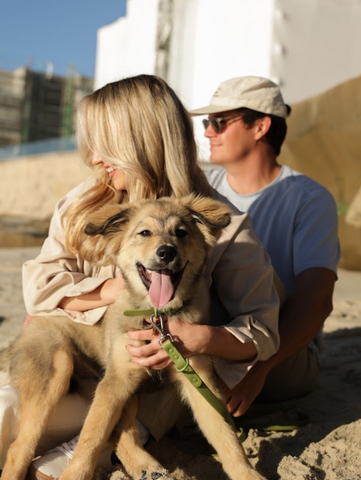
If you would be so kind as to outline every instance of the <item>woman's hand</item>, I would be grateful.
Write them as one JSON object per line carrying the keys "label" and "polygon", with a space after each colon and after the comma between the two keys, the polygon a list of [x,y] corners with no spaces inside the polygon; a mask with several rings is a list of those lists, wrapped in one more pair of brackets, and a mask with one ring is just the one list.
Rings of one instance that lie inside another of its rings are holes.
{"label": "woman's hand", "polygon": [[109,304],[114,303],[121,291],[126,288],[124,280],[120,272],[114,277],[116,278],[106,280],[101,287],[100,293],[101,297],[109,302]]}
{"label": "woman's hand", "polygon": [[[147,344],[141,346],[127,345],[127,349],[134,362],[140,365],[158,370],[165,368],[173,363],[166,352],[162,349],[158,342],[160,333],[151,329],[145,330],[133,330],[128,332],[129,339],[148,342]],[[179,319],[173,318],[169,321],[164,321],[164,331],[171,334],[173,338],[175,346],[184,357],[189,357],[193,355],[203,353],[208,340],[208,331],[210,327],[203,325],[189,324]]]}
{"label": "woman's hand", "polygon": [[152,329],[148,329],[144,330],[139,330],[129,331],[128,334],[129,338],[133,340],[144,341],[147,343],[138,347],[131,344],[127,344],[127,349],[132,358],[133,362],[139,365],[157,370],[163,369],[172,364],[172,361],[166,352],[161,347],[158,343],[158,339],[160,338],[160,334]]}
{"label": "woman's hand", "polygon": [[22,327],[22,332],[24,332],[26,328],[30,323],[32,319],[32,316],[28,315],[26,315],[26,318],[24,323]]}

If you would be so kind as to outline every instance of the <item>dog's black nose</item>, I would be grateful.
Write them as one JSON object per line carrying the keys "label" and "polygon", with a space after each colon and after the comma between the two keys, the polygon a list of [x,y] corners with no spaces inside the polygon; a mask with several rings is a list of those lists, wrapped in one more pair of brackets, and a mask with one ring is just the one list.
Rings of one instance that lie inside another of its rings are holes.
{"label": "dog's black nose", "polygon": [[175,247],[166,245],[163,245],[158,248],[156,252],[159,258],[163,261],[167,263],[171,262],[175,259],[177,255],[177,251]]}

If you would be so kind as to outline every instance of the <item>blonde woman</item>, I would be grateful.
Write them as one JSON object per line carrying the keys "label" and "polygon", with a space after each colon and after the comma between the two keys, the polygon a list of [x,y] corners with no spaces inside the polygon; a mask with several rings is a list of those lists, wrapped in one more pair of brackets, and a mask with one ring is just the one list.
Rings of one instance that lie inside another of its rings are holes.
{"label": "blonde woman", "polygon": [[[193,192],[204,195],[212,195],[212,190],[197,163],[197,153],[191,119],[174,91],[161,79],[153,76],[141,75],[109,84],[83,99],[78,112],[78,132],[79,148],[84,162],[93,168],[93,175],[58,202],[52,219],[48,237],[38,257],[25,263],[23,270],[24,296],[29,316],[43,315],[68,316],[74,321],[91,325],[96,324],[124,286],[121,274],[114,266],[98,267],[83,260],[78,253],[88,215],[106,204],[170,196],[181,197]],[[233,398],[232,390],[258,360],[265,360],[275,353],[279,342],[277,324],[279,300],[273,285],[273,271],[268,258],[253,231],[248,214],[233,217],[211,259],[207,274],[209,278],[211,305],[210,325],[187,325],[175,319],[169,328],[181,353],[186,357],[196,354],[209,354],[217,358],[216,363],[217,372],[230,390],[229,401]],[[139,427],[145,443],[151,434],[158,441],[175,422],[181,407],[177,396],[173,392],[163,391],[140,398]],[[71,394],[64,398],[51,420],[38,449],[39,454],[59,443],[68,441],[81,430],[88,406],[84,395]],[[5,458],[8,446],[16,435],[18,398],[14,387],[8,386],[0,390],[0,413],[1,463]],[[138,339],[150,342],[140,348],[128,344],[128,351],[134,362],[156,369],[167,367],[172,362],[148,331],[129,331],[130,340]],[[34,461],[35,478],[47,479],[60,476],[71,456],[77,440],[73,440]],[[94,379],[85,377],[81,388],[91,396],[94,386]],[[238,406],[230,413],[239,415]],[[237,406],[242,405],[242,398],[237,398]]]}

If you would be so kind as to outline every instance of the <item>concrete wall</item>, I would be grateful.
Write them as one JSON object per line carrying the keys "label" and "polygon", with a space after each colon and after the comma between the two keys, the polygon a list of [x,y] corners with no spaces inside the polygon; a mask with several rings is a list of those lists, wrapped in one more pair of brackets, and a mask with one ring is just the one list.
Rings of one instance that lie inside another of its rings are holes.
{"label": "concrete wall", "polygon": [[154,73],[155,56],[155,47],[157,23],[157,10],[158,0],[128,0],[127,5],[127,16],[119,18],[116,22],[105,26],[99,29],[97,33],[96,66],[95,64],[95,90],[106,84],[127,76],[139,74],[150,74]]}

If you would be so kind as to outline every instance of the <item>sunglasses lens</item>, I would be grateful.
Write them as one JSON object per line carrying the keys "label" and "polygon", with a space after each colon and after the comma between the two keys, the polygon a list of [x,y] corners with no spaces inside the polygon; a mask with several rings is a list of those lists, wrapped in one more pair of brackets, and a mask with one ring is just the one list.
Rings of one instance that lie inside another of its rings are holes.
{"label": "sunglasses lens", "polygon": [[221,132],[221,126],[219,122],[216,118],[211,118],[209,119],[204,119],[202,122],[205,129],[206,130],[210,124],[217,134]]}
{"label": "sunglasses lens", "polygon": [[221,131],[221,126],[219,122],[216,118],[214,118],[214,117],[210,119],[210,122],[212,126],[216,133],[220,133]]}
{"label": "sunglasses lens", "polygon": [[207,130],[208,127],[210,122],[208,119],[203,119],[202,122],[205,130]]}

